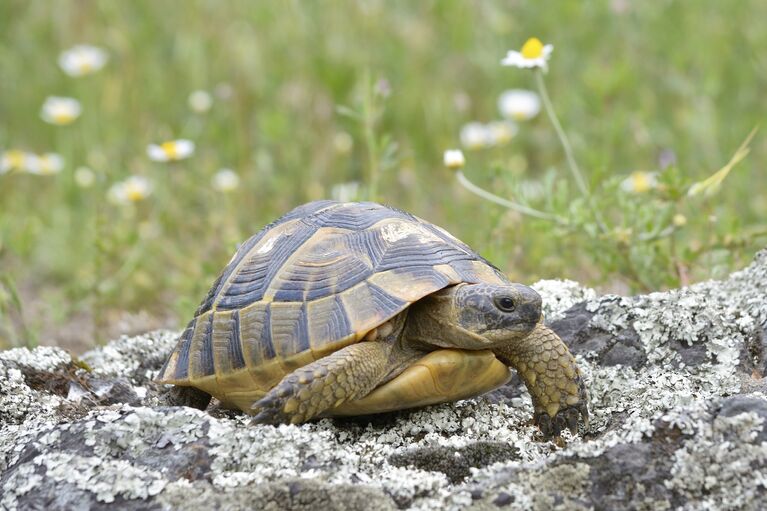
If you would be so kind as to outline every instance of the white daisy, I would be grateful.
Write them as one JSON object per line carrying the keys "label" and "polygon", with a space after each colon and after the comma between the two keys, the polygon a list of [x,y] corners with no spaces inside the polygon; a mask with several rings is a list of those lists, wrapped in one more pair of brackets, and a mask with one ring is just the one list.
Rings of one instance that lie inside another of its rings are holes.
{"label": "white daisy", "polygon": [[459,136],[461,143],[466,149],[473,150],[481,149],[492,145],[492,135],[485,124],[478,122],[472,122],[466,124],[461,128]]}
{"label": "white daisy", "polygon": [[648,191],[657,187],[657,172],[639,171],[634,171],[627,178],[622,181],[620,186],[623,191],[631,193],[643,193]]}
{"label": "white daisy", "polygon": [[358,199],[359,193],[360,183],[355,181],[348,182],[333,185],[331,189],[331,199],[342,202],[350,202]]}
{"label": "white daisy", "polygon": [[109,55],[104,49],[89,45],[77,45],[61,53],[58,60],[59,65],[65,73],[73,77],[77,77],[93,73],[103,68],[109,59]]}
{"label": "white daisy", "polygon": [[506,144],[517,134],[518,128],[516,124],[510,121],[494,121],[486,125],[488,140],[488,145],[493,146]]}
{"label": "white daisy", "polygon": [[450,169],[454,169],[453,170],[462,168],[465,164],[465,159],[464,155],[462,151],[458,149],[452,150],[446,150],[443,157],[444,165]]}
{"label": "white daisy", "polygon": [[95,174],[90,168],[82,166],[83,167],[79,167],[75,170],[74,177],[76,184],[82,188],[88,188],[92,186],[95,182]]}
{"label": "white daisy", "polygon": [[80,116],[81,112],[81,105],[79,101],[73,98],[52,96],[48,96],[44,102],[41,109],[40,115],[43,120],[48,123],[58,125],[66,125],[70,124]]}
{"label": "white daisy", "polygon": [[225,168],[219,170],[212,178],[211,184],[215,190],[226,193],[234,190],[238,188],[240,181],[239,175],[231,169]]}
{"label": "white daisy", "polygon": [[147,155],[151,160],[160,162],[175,161],[185,159],[189,157],[194,153],[195,145],[192,141],[184,139],[177,139],[179,140],[167,141],[159,144],[150,144],[147,148]]}
{"label": "white daisy", "polygon": [[148,179],[142,176],[134,175],[123,181],[113,184],[108,191],[108,197],[111,202],[122,205],[138,202],[147,198],[152,192],[152,186]]}
{"label": "white daisy", "polygon": [[30,160],[27,170],[29,173],[39,175],[54,175],[59,173],[63,170],[64,164],[64,159],[60,154],[54,153],[46,153],[41,155],[37,156]]}
{"label": "white daisy", "polygon": [[36,167],[38,158],[35,154],[16,149],[4,151],[0,157],[0,174],[3,174],[15,171],[18,172],[29,172],[31,169]]}
{"label": "white daisy", "polygon": [[506,91],[501,94],[498,100],[498,107],[500,112],[503,117],[517,121],[525,121],[533,118],[540,112],[541,106],[541,102],[538,94],[530,90],[516,89],[512,89]]}
{"label": "white daisy", "polygon": [[673,225],[677,227],[681,227],[687,224],[687,219],[685,215],[681,214],[678,213],[673,216],[672,221]]}
{"label": "white daisy", "polygon": [[547,63],[553,50],[553,45],[549,44],[544,45],[538,38],[533,37],[526,41],[520,51],[509,50],[505,58],[501,61],[502,65],[523,68],[547,68]]}
{"label": "white daisy", "polygon": [[196,113],[204,113],[210,110],[213,102],[212,97],[206,90],[196,90],[189,95],[188,100],[189,107]]}

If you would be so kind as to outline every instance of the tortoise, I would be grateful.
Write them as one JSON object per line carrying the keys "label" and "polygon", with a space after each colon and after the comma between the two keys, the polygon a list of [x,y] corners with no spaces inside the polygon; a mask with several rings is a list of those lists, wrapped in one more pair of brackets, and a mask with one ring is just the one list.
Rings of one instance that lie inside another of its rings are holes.
{"label": "tortoise", "polygon": [[501,271],[445,230],[408,213],[372,202],[355,202],[316,201],[295,208],[244,242],[210,289],[157,377],[156,382],[198,389],[208,402],[212,395],[224,405],[252,414],[256,423],[299,423],[321,416],[365,415],[457,400],[480,395],[509,382],[512,367],[518,371],[534,402],[534,421],[545,435],[558,434],[566,427],[576,431],[580,417],[588,421],[586,390],[575,360],[561,339],[543,324],[542,299],[532,288],[510,281]]}

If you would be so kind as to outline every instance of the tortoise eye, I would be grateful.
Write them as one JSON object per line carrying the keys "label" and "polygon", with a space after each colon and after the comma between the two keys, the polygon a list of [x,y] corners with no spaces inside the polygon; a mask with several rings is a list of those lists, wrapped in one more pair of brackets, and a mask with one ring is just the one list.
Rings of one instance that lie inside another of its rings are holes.
{"label": "tortoise eye", "polygon": [[502,311],[507,312],[513,312],[515,308],[515,302],[511,297],[507,296],[496,297],[495,302],[496,306]]}

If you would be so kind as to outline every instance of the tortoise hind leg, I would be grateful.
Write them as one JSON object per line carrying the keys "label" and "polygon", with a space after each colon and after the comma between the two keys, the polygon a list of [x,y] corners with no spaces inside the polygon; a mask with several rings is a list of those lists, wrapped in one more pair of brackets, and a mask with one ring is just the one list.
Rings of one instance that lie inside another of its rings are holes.
{"label": "tortoise hind leg", "polygon": [[170,406],[185,406],[195,408],[201,410],[205,410],[211,401],[212,396],[205,392],[194,387],[174,385],[171,389],[168,390],[165,396],[167,401]]}
{"label": "tortoise hind leg", "polygon": [[396,358],[400,358],[393,350],[392,344],[387,342],[368,341],[353,344],[300,368],[289,374],[265,396],[253,405],[254,421],[258,423],[300,423],[315,417],[324,411],[345,402],[365,396],[384,380],[391,372],[393,364],[403,366],[408,360],[392,362],[392,354]]}

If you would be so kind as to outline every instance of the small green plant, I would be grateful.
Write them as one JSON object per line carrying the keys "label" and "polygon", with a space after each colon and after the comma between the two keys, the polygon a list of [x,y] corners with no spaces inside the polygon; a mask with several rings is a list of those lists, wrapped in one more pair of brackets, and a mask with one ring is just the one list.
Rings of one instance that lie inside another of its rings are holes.
{"label": "small green plant", "polygon": [[[688,224],[688,215],[709,210],[707,201],[719,191],[722,183],[736,165],[749,154],[749,146],[757,129],[751,131],[727,164],[704,180],[693,182],[671,161],[658,172],[637,171],[625,178],[609,178],[597,184],[593,191],[578,164],[569,139],[555,111],[547,89],[544,76],[554,46],[543,44],[538,38],[530,38],[519,51],[509,51],[502,65],[532,70],[540,99],[564,152],[568,169],[578,191],[578,196],[572,197],[567,183],[551,172],[542,184],[543,209],[525,202],[525,192],[513,178],[509,184],[516,201],[502,197],[470,181],[461,169],[466,164],[462,153],[453,149],[445,153],[445,164],[456,171],[456,178],[463,187],[484,199],[545,223],[553,236],[579,236],[589,241],[581,244],[596,266],[609,274],[616,274],[627,280],[633,288],[645,291],[665,286],[688,285],[691,267],[717,250],[725,250],[747,245],[767,233],[765,229],[742,231],[737,235],[709,236],[703,241],[682,248],[678,237]],[[709,212],[709,220],[714,223],[717,219]]]}
{"label": "small green plant", "polygon": [[34,347],[37,343],[36,338],[27,326],[24,316],[23,305],[15,284],[11,276],[7,274],[0,274],[0,349],[19,346]]}
{"label": "small green plant", "polygon": [[385,109],[385,103],[390,94],[390,86],[387,80],[381,78],[374,83],[370,72],[366,71],[363,75],[357,104],[353,107],[341,105],[336,107],[336,111],[341,115],[354,121],[360,129],[366,152],[366,170],[363,182],[366,184],[360,194],[365,200],[376,201],[381,200],[380,194],[381,178],[383,173],[393,168],[397,163],[397,152],[398,146],[389,133],[380,133],[380,125]]}

